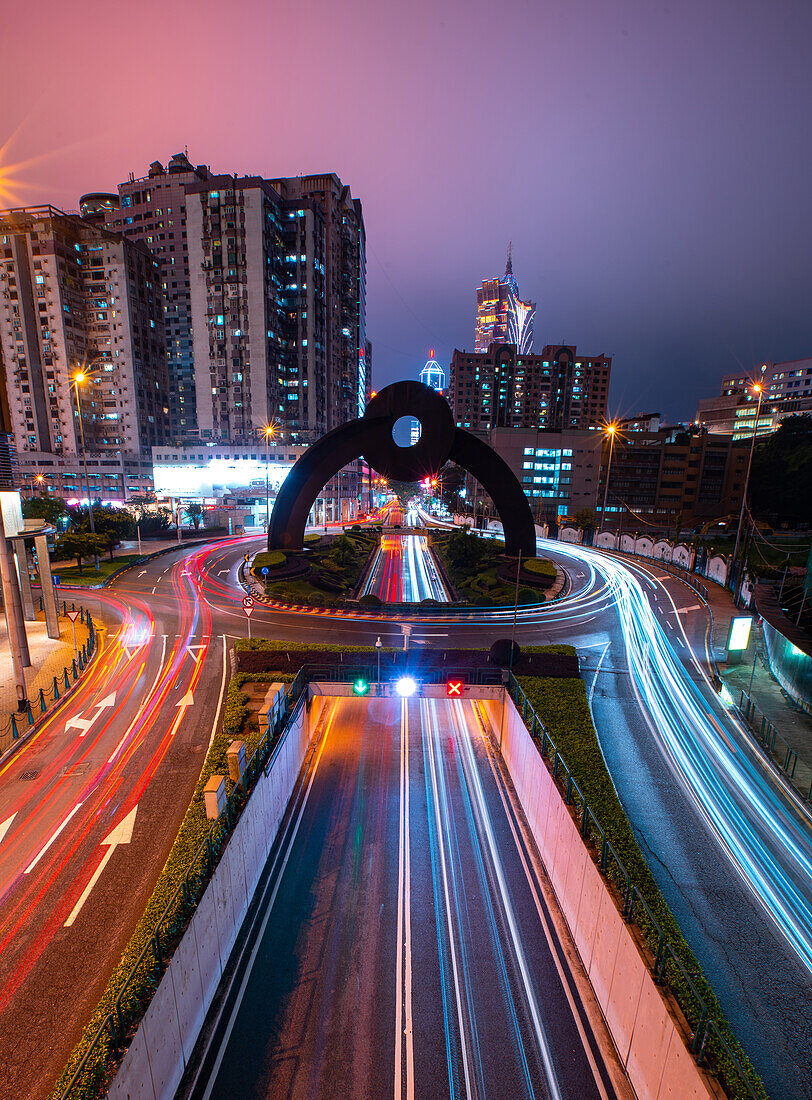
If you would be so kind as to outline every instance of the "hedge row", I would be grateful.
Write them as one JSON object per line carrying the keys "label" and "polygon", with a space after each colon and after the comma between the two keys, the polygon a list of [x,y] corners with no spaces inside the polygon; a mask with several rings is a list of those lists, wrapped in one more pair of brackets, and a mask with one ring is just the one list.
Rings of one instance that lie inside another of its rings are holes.
{"label": "hedge row", "polygon": [[[203,795],[204,786],[212,774],[225,774],[227,790],[233,788],[228,776],[227,751],[236,731],[242,729],[242,721],[229,734],[225,720],[211,743],[193,795],[168,858],[144,911],[102,996],[50,1097],[55,1100],[61,1096],[99,1029],[111,1012],[128,976],[152,938],[165,909],[180,885],[194,857],[210,830],[211,823],[206,816]],[[116,1071],[118,1058],[110,1035],[106,1033],[94,1049],[82,1076],[71,1094],[71,1100],[93,1100],[100,1095]],[[136,1028],[165,970],[149,956],[149,964],[145,962],[129,986],[122,1002],[124,1019],[130,1031]],[[291,682],[294,676],[285,672],[239,674],[231,680],[224,709],[235,715],[247,699],[241,689],[246,682]],[[184,903],[182,893],[172,920],[173,943],[179,939],[194,910],[192,903]],[[260,739],[258,730],[250,728],[245,732],[246,758],[250,758]],[[165,958],[171,955],[171,948],[165,951]],[[165,924],[161,935],[167,934]]]}
{"label": "hedge row", "polygon": [[539,558],[531,558],[523,561],[522,568],[528,572],[545,577],[550,577],[554,579],[557,575],[555,566],[551,560]]}
{"label": "hedge row", "polygon": [[[605,763],[593,723],[583,680],[518,676],[518,680],[532,706],[548,731],[588,804],[631,878],[660,925],[708,1008],[709,1014],[740,1061],[757,1095],[766,1099],[765,1088],[734,1034],[713,991],[662,895],[639,847],[632,827],[624,811]],[[740,1081],[738,1074],[722,1052],[713,1050],[730,1096],[744,1098],[748,1095]],[[674,967],[667,976],[684,1011],[693,1001],[693,994]],[[547,651],[551,647],[526,647]],[[695,1018],[689,1021],[694,1027],[699,1021]],[[572,647],[557,647],[572,652]],[[656,942],[649,945],[656,951]]]}

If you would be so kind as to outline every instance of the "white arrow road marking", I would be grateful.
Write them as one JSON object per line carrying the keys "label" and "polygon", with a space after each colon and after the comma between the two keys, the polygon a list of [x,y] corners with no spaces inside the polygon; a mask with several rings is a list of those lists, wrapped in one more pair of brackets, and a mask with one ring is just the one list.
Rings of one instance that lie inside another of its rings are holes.
{"label": "white arrow road marking", "polygon": [[83,731],[79,737],[84,737],[96,718],[88,720],[82,719],[78,714],[68,720],[65,725],[65,732],[72,728],[77,728]]}
{"label": "white arrow road marking", "polygon": [[138,575],[139,577],[145,575],[147,571],[148,570],[141,570]]}
{"label": "white arrow road marking", "polygon": [[65,819],[52,835],[45,845],[29,866],[25,869],[24,873],[27,874],[31,872],[57,839],[73,817],[84,803],[78,802],[70,812]]}
{"label": "white arrow road marking", "polygon": [[231,571],[227,569],[222,569],[217,571],[219,576],[220,575],[226,575]]}
{"label": "white arrow road marking", "polygon": [[677,614],[682,614],[697,610],[702,610],[702,605],[696,604],[698,605],[693,605],[676,609]]}
{"label": "white arrow road marking", "polygon": [[74,922],[116,848],[120,844],[127,844],[131,843],[137,809],[137,804],[130,812],[108,835],[101,843],[102,846],[108,846],[108,850],[103,857],[99,866],[91,878],[64,924],[65,927],[70,927]]}
{"label": "white arrow road marking", "polygon": [[1,843],[16,816],[16,812],[0,824],[0,843]]}
{"label": "white arrow road marking", "polygon": [[176,705],[176,707],[186,707],[194,704],[194,701],[191,689]]}
{"label": "white arrow road marking", "polygon": [[81,718],[78,714],[67,721],[65,727],[66,731],[73,727],[81,729],[80,737],[84,737],[89,729],[92,725],[103,709],[109,708],[115,706],[116,692],[114,691],[107,696],[102,700],[93,704],[92,710],[96,708],[97,712],[90,720]]}

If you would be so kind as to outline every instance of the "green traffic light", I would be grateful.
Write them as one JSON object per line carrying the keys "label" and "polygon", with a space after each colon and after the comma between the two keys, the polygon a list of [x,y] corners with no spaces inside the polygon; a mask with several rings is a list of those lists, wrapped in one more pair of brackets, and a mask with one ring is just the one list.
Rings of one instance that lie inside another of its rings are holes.
{"label": "green traffic light", "polygon": [[356,695],[362,696],[368,694],[369,690],[369,683],[362,679],[357,679],[353,685],[353,690]]}

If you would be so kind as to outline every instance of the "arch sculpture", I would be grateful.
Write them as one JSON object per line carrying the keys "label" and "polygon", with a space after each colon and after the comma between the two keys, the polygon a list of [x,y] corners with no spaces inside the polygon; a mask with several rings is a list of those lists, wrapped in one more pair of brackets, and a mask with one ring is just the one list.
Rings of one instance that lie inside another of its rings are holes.
{"label": "arch sculpture", "polygon": [[[307,517],[324,485],[347,464],[361,457],[384,478],[403,481],[417,481],[437,473],[447,461],[453,461],[473,475],[491,497],[503,525],[506,551],[510,555],[536,556],[536,537],[531,508],[519,482],[506,462],[485,442],[454,424],[452,413],[445,399],[430,387],[415,381],[399,381],[382,389],[369,403],[363,416],[329,432],[296,461],[277,495],[268,532],[268,549],[302,550]],[[392,434],[396,420],[411,415],[421,422],[421,434],[417,444],[400,448]]]}

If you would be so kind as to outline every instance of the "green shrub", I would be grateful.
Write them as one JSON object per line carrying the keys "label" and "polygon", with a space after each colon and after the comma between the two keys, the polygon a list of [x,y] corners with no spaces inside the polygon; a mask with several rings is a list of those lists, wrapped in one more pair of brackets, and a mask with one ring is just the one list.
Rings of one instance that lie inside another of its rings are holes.
{"label": "green shrub", "polygon": [[381,607],[382,603],[381,599],[373,593],[365,593],[358,601],[359,605],[366,607]]}
{"label": "green shrub", "polygon": [[310,532],[304,536],[304,544],[306,545],[313,546],[321,541],[321,535],[314,532]]}
{"label": "green shrub", "polygon": [[518,600],[519,604],[539,603],[539,596],[537,592],[530,588],[526,587],[521,587],[518,591]]}
{"label": "green shrub", "polygon": [[551,560],[539,558],[531,558],[523,562],[523,568],[529,572],[535,574],[545,577],[555,578],[556,574],[556,568]]}

